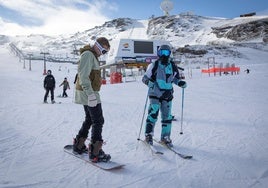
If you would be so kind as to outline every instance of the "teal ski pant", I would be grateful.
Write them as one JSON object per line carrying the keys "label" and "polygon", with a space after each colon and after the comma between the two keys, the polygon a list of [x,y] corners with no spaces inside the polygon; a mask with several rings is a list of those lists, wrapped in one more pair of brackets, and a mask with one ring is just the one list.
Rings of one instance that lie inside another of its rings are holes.
{"label": "teal ski pant", "polygon": [[171,133],[172,116],[171,111],[172,105],[172,101],[168,101],[156,99],[154,98],[150,98],[150,102],[148,110],[148,115],[146,121],[145,131],[145,135],[151,134],[153,137],[154,133],[154,128],[158,118],[159,111],[160,109],[161,115],[161,122],[162,126],[161,135],[161,139],[162,139],[166,136],[170,137]]}

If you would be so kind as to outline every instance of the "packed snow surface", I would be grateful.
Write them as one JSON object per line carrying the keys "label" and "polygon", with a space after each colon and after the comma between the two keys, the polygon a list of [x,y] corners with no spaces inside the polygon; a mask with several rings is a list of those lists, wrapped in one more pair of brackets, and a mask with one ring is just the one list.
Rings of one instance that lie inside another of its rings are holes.
{"label": "packed snow surface", "polygon": [[[192,160],[184,160],[168,150],[156,145],[158,149],[164,152],[164,156],[154,156],[137,138],[144,138],[144,124],[141,124],[148,89],[141,81],[141,75],[136,76],[136,80],[130,77],[119,84],[105,84],[100,91],[105,121],[103,132],[103,137],[106,142],[104,149],[106,153],[110,153],[113,161],[125,164],[124,168],[112,171],[105,171],[97,168],[64,152],[63,148],[65,144],[70,144],[77,133],[84,119],[83,107],[74,103],[74,79],[78,65],[47,62],[47,69],[51,70],[57,81],[55,92],[56,100],[59,104],[42,104],[45,91],[43,87],[43,61],[32,61],[32,71],[29,71],[28,61],[21,63],[9,50],[7,46],[1,46],[0,51],[0,89],[0,187],[58,187],[93,187],[97,188],[108,187],[191,187],[195,188],[222,187],[250,187],[263,188],[268,185],[268,94],[268,76],[267,51],[243,47],[236,49],[243,54],[245,58],[230,58],[226,57],[220,60],[226,63],[234,63],[242,69],[238,75],[213,75],[201,74],[200,69],[193,69],[191,78],[188,73],[188,68],[184,67],[188,86],[185,90],[183,114],[183,122],[180,118],[182,107],[182,92],[181,88],[174,86],[175,90],[172,111],[178,120],[173,122],[172,137],[175,149],[183,153],[194,155]],[[69,79],[71,88],[68,92],[69,98],[57,98],[62,92],[62,87],[58,87],[65,77]],[[161,123],[159,119],[155,129],[155,138],[159,140]],[[251,70],[248,75],[243,71],[247,68]],[[181,124],[184,134],[179,134],[181,130]],[[140,126],[143,132],[139,135]]]}

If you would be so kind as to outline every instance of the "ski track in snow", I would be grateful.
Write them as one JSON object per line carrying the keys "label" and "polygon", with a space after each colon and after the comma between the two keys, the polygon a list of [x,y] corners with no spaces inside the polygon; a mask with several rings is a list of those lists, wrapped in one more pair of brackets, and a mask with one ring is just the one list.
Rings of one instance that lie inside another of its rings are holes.
{"label": "ski track in snow", "polygon": [[[268,182],[268,160],[267,125],[268,97],[267,72],[268,66],[261,59],[253,64],[246,61],[245,65],[241,64],[241,70],[250,67],[251,73],[247,75],[241,71],[240,75],[216,76],[200,75],[200,69],[193,70],[193,79],[187,79],[188,87],[185,91],[184,116],[183,123],[183,135],[179,135],[181,123],[181,89],[176,87],[173,105],[173,113],[178,120],[173,122],[173,128],[172,137],[175,149],[183,153],[194,155],[192,160],[184,160],[160,146],[156,145],[159,150],[163,151],[165,155],[153,155],[137,138],[144,139],[144,119],[141,136],[139,132],[148,88],[141,83],[141,77],[137,77],[136,81],[119,84],[109,84],[102,86],[101,95],[105,120],[103,135],[105,141],[104,150],[112,155],[112,160],[126,164],[124,168],[109,172],[98,169],[63,152],[63,146],[72,143],[72,139],[77,133],[83,121],[84,115],[82,107],[73,103],[73,80],[76,70],[75,65],[67,64],[47,63],[48,68],[52,70],[58,85],[66,75],[71,85],[71,90],[67,91],[69,98],[54,98],[62,104],[42,104],[44,92],[43,88],[42,63],[33,60],[32,72],[21,68],[23,64],[5,50],[1,49],[1,56],[4,61],[0,61],[0,81],[3,88],[0,92],[0,117],[1,121],[0,130],[0,169],[0,187],[63,187],[122,187],[126,188],[139,187],[196,187],[200,188],[215,187],[241,187],[264,188]],[[159,140],[161,124],[159,119],[155,128],[155,138]],[[255,51],[255,56],[266,60],[267,52]],[[69,66],[70,71],[57,71],[59,66]],[[62,88],[56,87],[55,96],[61,94]],[[254,50],[250,50],[249,54],[254,55]],[[138,34],[139,30],[132,32]]]}

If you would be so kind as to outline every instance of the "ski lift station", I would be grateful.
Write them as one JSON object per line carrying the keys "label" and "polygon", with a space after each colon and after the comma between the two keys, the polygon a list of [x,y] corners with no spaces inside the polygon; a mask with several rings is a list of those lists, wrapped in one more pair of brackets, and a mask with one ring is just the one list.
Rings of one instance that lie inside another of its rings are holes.
{"label": "ski lift station", "polygon": [[[157,54],[158,48],[162,45],[169,45],[171,46],[169,42],[168,41],[158,40],[152,40],[130,39],[120,39],[120,40],[112,42],[111,44],[111,48],[106,58],[106,61],[102,61],[104,64],[100,67],[105,70],[102,72],[106,72],[105,71],[106,68],[110,68],[109,72],[110,72],[111,77],[113,75],[118,75],[119,78],[120,76],[119,76],[123,71],[123,75],[125,73],[125,69],[131,69],[131,71],[135,68],[141,69],[145,70],[148,65],[152,62],[156,61],[158,57]],[[105,73],[104,73],[103,73],[103,77],[105,77]],[[121,82],[120,78],[118,82]]]}
{"label": "ski lift station", "polygon": [[119,41],[115,41],[116,44],[111,44],[111,49],[106,60],[106,64],[109,65],[121,65],[123,64],[127,66],[146,67],[148,66],[148,64],[154,61],[158,58],[157,55],[157,51],[160,46],[166,44],[166,45],[170,45],[171,44],[167,41],[155,40],[150,40],[130,39],[120,39]]}

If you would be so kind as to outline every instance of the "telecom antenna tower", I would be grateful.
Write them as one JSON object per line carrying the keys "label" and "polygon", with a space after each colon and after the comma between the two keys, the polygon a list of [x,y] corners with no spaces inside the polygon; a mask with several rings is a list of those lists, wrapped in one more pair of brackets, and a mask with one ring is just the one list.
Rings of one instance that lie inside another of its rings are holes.
{"label": "telecom antenna tower", "polygon": [[161,10],[164,12],[165,16],[169,16],[169,11],[170,11],[174,8],[173,3],[172,1],[168,0],[163,0],[160,5]]}

